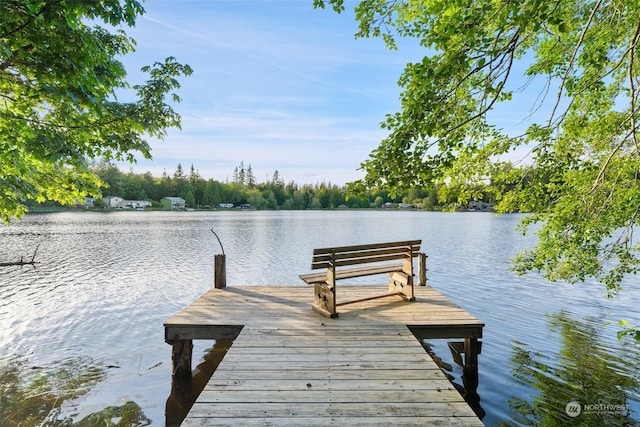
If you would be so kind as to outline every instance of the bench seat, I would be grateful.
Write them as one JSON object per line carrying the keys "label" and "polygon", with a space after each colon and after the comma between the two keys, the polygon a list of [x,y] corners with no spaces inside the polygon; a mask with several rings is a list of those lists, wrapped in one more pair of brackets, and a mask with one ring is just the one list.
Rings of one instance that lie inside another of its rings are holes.
{"label": "bench seat", "polygon": [[[391,265],[386,265],[367,267],[363,267],[346,270],[340,270],[336,272],[336,280],[353,278],[379,274],[401,272],[403,268],[403,264],[393,264]],[[327,278],[327,274],[323,272],[324,273],[312,273],[298,276],[307,284],[325,283]]]}

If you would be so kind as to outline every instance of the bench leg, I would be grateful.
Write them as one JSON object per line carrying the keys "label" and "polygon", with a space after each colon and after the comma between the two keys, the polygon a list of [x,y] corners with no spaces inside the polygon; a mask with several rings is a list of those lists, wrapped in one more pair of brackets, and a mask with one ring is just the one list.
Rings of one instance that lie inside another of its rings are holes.
{"label": "bench leg", "polygon": [[324,316],[332,318],[337,318],[338,314],[336,309],[335,286],[331,287],[325,284],[314,284],[314,302],[313,309]]}
{"label": "bench leg", "polygon": [[414,291],[413,286],[413,278],[409,275],[403,272],[397,272],[389,274],[389,293],[393,293],[397,292],[401,293],[403,298],[408,301],[415,301]]}

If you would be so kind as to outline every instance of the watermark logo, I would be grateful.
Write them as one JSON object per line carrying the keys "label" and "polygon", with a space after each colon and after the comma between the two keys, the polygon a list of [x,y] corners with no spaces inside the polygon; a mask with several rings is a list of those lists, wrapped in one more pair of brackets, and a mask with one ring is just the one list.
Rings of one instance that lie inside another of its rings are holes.
{"label": "watermark logo", "polygon": [[622,414],[630,414],[630,408],[628,404],[605,404],[601,403],[593,404],[584,404],[584,405],[577,401],[569,401],[565,407],[565,411],[568,416],[573,418],[577,417],[581,414],[603,414],[607,413],[611,414],[615,413]]}
{"label": "watermark logo", "polygon": [[582,407],[580,403],[576,401],[572,401],[567,403],[565,410],[568,416],[574,418],[580,415],[582,411]]}

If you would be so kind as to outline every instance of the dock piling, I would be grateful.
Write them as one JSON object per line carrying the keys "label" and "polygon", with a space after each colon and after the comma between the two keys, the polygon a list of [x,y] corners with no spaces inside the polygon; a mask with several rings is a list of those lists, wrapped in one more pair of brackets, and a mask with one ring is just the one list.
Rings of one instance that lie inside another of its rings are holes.
{"label": "dock piling", "polygon": [[419,280],[418,285],[421,286],[426,286],[427,280],[427,255],[424,253],[420,253],[419,256]]}
{"label": "dock piling", "polygon": [[216,254],[214,258],[214,287],[217,289],[224,289],[226,286],[226,255],[222,254]]}
{"label": "dock piling", "polygon": [[193,343],[191,339],[186,339],[182,340],[176,340],[169,342],[172,346],[172,374],[174,378],[185,379],[190,379],[192,374],[191,365],[192,367],[192,361]]}

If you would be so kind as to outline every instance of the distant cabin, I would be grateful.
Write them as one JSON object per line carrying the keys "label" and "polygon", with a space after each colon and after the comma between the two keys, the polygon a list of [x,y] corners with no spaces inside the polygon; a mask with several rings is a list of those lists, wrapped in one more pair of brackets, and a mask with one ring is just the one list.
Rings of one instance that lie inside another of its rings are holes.
{"label": "distant cabin", "polygon": [[107,196],[103,198],[104,206],[109,208],[118,209],[132,209],[143,210],[147,207],[151,207],[152,203],[146,200],[126,200],[121,197],[113,196]]}
{"label": "distant cabin", "polygon": [[185,199],[178,197],[165,197],[160,200],[161,206],[162,204],[163,209],[168,210],[178,210],[185,209]]}
{"label": "distant cabin", "polygon": [[115,208],[122,207],[124,200],[122,197],[114,196],[107,196],[102,198],[105,206],[111,208]]}

